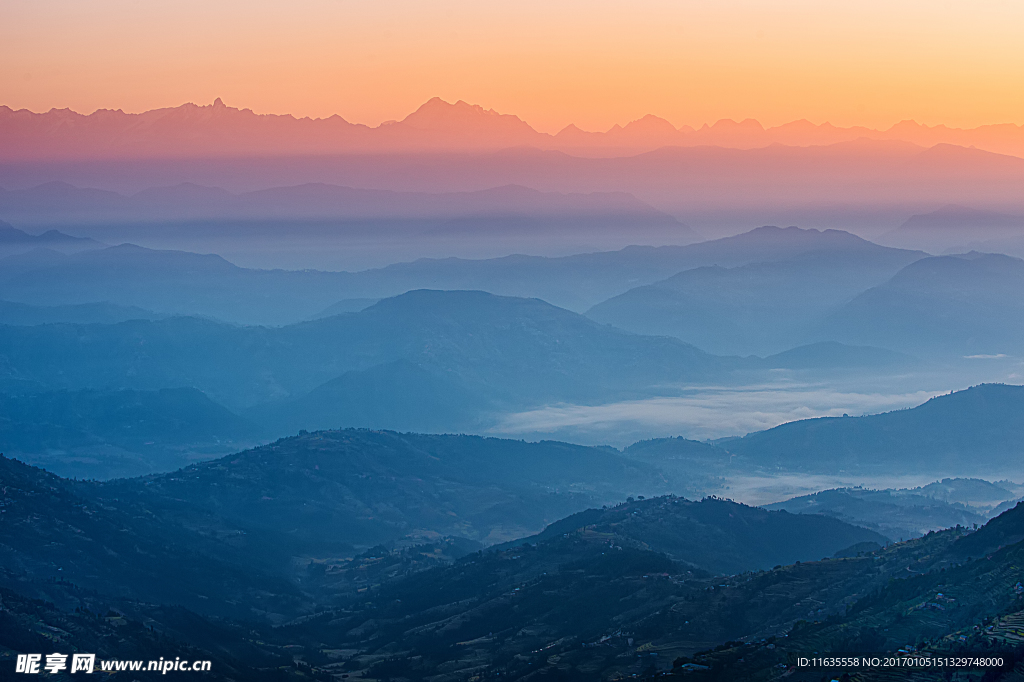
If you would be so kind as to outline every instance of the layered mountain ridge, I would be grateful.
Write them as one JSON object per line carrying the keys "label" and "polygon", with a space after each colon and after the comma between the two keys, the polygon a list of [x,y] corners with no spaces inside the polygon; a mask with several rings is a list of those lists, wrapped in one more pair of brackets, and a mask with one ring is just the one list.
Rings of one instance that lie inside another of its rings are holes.
{"label": "layered mountain ridge", "polygon": [[707,145],[746,148],[778,144],[800,146],[831,144],[864,138],[929,146],[945,143],[1016,155],[1024,154],[1024,128],[1011,124],[988,125],[970,129],[923,125],[905,120],[883,131],[859,126],[846,128],[800,120],[767,129],[751,118],[738,122],[726,119],[695,129],[689,126],[678,127],[652,114],[603,132],[586,132],[571,124],[554,135],[538,132],[519,117],[459,101],[452,104],[435,97],[400,121],[388,121],[375,127],[351,123],[337,115],[321,119],[256,113],[251,110],[228,107],[219,98],[211,105],[186,104],[134,114],[104,109],[85,115],[66,109],[53,109],[42,114],[0,106],[0,159],[22,159],[217,156],[241,156],[387,152],[446,149],[462,151],[496,149],[519,146],[602,154],[644,151],[665,146]]}

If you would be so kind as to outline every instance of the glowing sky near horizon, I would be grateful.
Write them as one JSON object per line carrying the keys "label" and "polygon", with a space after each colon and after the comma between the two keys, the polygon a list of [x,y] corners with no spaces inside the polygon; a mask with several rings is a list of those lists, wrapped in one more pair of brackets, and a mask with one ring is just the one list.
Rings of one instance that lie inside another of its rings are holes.
{"label": "glowing sky near horizon", "polygon": [[1024,2],[945,0],[772,1],[734,0],[566,0],[560,1],[268,0],[0,0],[0,104],[37,111],[66,107],[85,112],[112,107],[134,112],[188,102],[209,103],[215,98],[260,112],[320,117],[337,113],[350,121],[372,124],[403,117],[433,95],[451,101],[461,99],[520,116],[541,131],[554,132],[570,122],[597,131],[653,112],[677,125],[753,117],[770,126],[796,119],[885,128],[903,118],[965,127],[998,122],[1024,123]]}

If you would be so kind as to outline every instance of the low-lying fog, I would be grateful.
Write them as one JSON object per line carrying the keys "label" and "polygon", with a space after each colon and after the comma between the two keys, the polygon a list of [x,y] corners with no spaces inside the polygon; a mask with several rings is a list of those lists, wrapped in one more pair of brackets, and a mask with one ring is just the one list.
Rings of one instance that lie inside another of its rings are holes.
{"label": "low-lying fog", "polygon": [[914,407],[933,397],[981,383],[999,382],[1019,383],[1024,373],[1024,360],[1016,357],[966,357],[957,367],[945,367],[941,370],[884,377],[860,374],[809,381],[800,377],[800,373],[777,371],[778,381],[738,386],[688,386],[679,388],[678,395],[592,405],[558,404],[502,416],[490,434],[533,440],[540,439],[562,440],[589,445],[608,445],[623,447],[639,440],[680,435],[693,440],[705,440],[745,435],[796,420],[818,417],[858,416]]}

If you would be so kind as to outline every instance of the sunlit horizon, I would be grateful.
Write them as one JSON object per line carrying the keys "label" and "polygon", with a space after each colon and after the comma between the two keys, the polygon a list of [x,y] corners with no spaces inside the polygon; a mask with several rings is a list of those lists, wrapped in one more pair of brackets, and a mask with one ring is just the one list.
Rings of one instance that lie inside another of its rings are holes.
{"label": "sunlit horizon", "polygon": [[752,118],[769,127],[796,120],[885,129],[900,121],[965,128],[988,124],[1024,122],[1024,91],[1010,84],[1024,82],[1024,52],[1019,50],[1017,28],[1024,24],[1024,7],[1018,3],[937,6],[920,2],[844,2],[825,5],[798,0],[768,5],[749,1],[672,3],[650,0],[636,4],[563,2],[553,6],[536,2],[474,4],[459,0],[423,5],[406,1],[370,4],[313,0],[281,6],[275,3],[134,3],[112,0],[82,5],[46,0],[34,3],[8,3],[0,11],[0,82],[7,107],[37,111],[67,108],[83,113],[112,108],[134,113],[188,103],[207,104],[220,96],[226,104],[265,113],[321,118],[335,115],[370,126],[402,118],[432,97],[464,101],[520,117],[540,132],[554,133],[570,124],[600,132],[652,113],[678,127]]}

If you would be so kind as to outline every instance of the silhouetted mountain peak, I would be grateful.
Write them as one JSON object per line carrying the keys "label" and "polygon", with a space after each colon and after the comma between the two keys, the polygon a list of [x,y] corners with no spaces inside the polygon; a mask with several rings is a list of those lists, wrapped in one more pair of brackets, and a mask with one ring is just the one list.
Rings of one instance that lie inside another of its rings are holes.
{"label": "silhouetted mountain peak", "polygon": [[783,244],[834,245],[867,245],[872,243],[849,232],[835,229],[818,230],[813,228],[802,228],[795,226],[782,227],[769,225],[757,228],[733,237],[727,238],[739,243],[769,243],[777,245]]}
{"label": "silhouetted mountain peak", "polygon": [[621,128],[621,130],[628,133],[651,134],[657,133],[664,134],[674,134],[678,132],[676,128],[668,121],[662,118],[649,114],[630,122]]}
{"label": "silhouetted mountain peak", "polygon": [[86,237],[75,237],[61,232],[55,229],[50,229],[39,235],[32,235],[5,222],[0,220],[0,245],[16,245],[27,246],[38,245],[87,244],[99,244]]}
{"label": "silhouetted mountain peak", "polygon": [[473,105],[460,100],[453,104],[446,102],[438,97],[433,97],[401,121],[402,124],[418,130],[451,133],[480,133],[487,132],[503,134],[539,135],[534,129],[515,115],[501,114],[492,109],[485,109],[479,105]]}
{"label": "silhouetted mountain peak", "polygon": [[738,122],[732,119],[721,119],[717,121],[709,127],[714,130],[723,131],[730,131],[752,133],[764,133],[764,128],[760,122],[754,119],[749,118]]}

